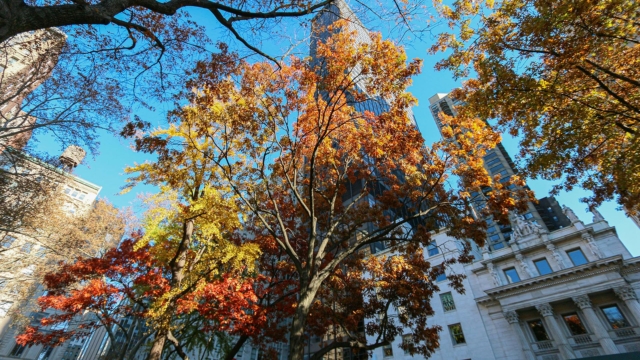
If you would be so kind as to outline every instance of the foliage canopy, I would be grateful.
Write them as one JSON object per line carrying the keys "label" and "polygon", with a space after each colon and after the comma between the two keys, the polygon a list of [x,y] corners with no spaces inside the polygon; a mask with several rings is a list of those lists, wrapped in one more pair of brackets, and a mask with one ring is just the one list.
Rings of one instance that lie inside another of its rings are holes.
{"label": "foliage canopy", "polygon": [[499,128],[520,137],[521,155],[525,162],[525,175],[553,180],[563,179],[556,188],[569,190],[578,185],[594,193],[585,200],[594,206],[613,197],[632,214],[640,211],[640,139],[640,44],[638,40],[640,29],[640,3],[626,0],[580,1],[513,0],[480,2],[462,0],[450,6],[440,5],[439,10],[455,32],[441,34],[432,52],[448,50],[452,53],[438,64],[438,68],[451,70],[458,77],[474,76],[453,94],[465,104],[458,108],[460,118],[476,117],[485,120],[496,120]]}

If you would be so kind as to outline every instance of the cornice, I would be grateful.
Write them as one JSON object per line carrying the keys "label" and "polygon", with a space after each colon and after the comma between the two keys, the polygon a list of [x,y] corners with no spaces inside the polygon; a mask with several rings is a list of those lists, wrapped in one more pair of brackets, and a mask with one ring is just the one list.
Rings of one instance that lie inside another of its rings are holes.
{"label": "cornice", "polygon": [[8,146],[5,149],[15,156],[17,156],[34,164],[68,178],[78,182],[98,192],[103,188],[98,185],[92,183],[77,176],[52,165],[30,155],[24,152]]}
{"label": "cornice", "polygon": [[[576,229],[572,232],[564,235],[553,238],[549,235],[553,233],[544,234],[548,236],[546,241],[541,238],[536,242],[526,247],[517,248],[511,247],[511,251],[501,255],[478,261],[485,267],[489,263],[497,263],[513,259],[517,253],[525,255],[536,250],[544,248],[549,244],[557,244],[572,239],[581,237],[584,233],[590,233],[593,235],[599,235],[603,233],[610,232],[616,233],[615,227],[610,226],[599,230],[594,230],[592,224],[590,224],[583,229]],[[470,270],[475,273],[487,270],[483,267]]]}
{"label": "cornice", "polygon": [[622,268],[620,272],[623,276],[626,275],[633,273],[640,272],[640,257],[633,257],[635,258],[628,259],[624,261]]}
{"label": "cornice", "polygon": [[[571,281],[611,271],[620,271],[624,264],[621,254],[607,258],[555,272],[549,274],[494,288],[485,291],[486,295],[475,300],[478,302],[485,302],[508,296],[511,296]],[[634,258],[636,263],[640,263],[640,258]]]}

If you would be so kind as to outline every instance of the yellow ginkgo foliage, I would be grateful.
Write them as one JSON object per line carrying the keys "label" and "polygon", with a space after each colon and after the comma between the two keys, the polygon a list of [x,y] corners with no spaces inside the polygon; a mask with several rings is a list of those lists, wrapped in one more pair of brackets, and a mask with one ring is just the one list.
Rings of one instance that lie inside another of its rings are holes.
{"label": "yellow ginkgo foliage", "polygon": [[170,274],[165,275],[168,279],[168,288],[148,305],[147,320],[154,333],[154,340],[148,359],[160,359],[167,340],[175,344],[177,331],[188,325],[182,318],[197,310],[201,313],[206,312],[211,319],[212,309],[203,309],[203,300],[198,300],[199,293],[206,292],[206,287],[225,278],[240,278],[255,273],[255,261],[260,252],[256,244],[238,244],[232,240],[240,228],[240,215],[235,196],[230,190],[220,186],[218,169],[207,155],[207,149],[212,145],[206,138],[198,137],[187,119],[166,129],[151,131],[147,137],[137,143],[140,150],[154,149],[158,155],[158,160],[128,167],[125,171],[132,175],[128,189],[138,183],[145,183],[157,186],[160,190],[144,200],[148,207],[143,220],[144,233],[136,245],[137,249],[148,247],[155,261],[165,265]]}

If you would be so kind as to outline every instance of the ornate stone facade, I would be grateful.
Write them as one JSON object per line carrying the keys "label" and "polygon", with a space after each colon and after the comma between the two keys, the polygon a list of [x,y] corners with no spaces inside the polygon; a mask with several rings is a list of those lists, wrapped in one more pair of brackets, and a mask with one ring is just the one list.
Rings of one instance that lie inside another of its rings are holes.
{"label": "ornate stone facade", "polygon": [[582,296],[578,296],[572,297],[572,299],[579,309],[583,310],[586,308],[591,308],[592,306],[591,301],[587,295],[580,295]]}
{"label": "ornate stone facade", "polygon": [[517,323],[519,322],[519,318],[517,312],[513,311],[508,311],[504,312],[504,314],[505,317],[510,324]]}
{"label": "ornate stone facade", "polygon": [[637,295],[635,289],[630,286],[622,286],[620,287],[614,288],[614,291],[617,296],[621,299],[626,301],[629,300],[637,300]]}
{"label": "ornate stone facade", "polygon": [[[464,283],[466,294],[457,294],[445,284],[440,285],[442,292],[451,292],[455,303],[455,311],[439,312],[438,296],[432,301],[436,314],[432,317],[431,324],[442,326],[440,349],[431,358],[439,360],[451,359],[498,360],[523,359],[529,360],[581,358],[591,356],[624,353],[640,347],[640,305],[636,289],[640,289],[640,257],[634,259],[619,239],[616,230],[600,220],[590,224],[578,222],[542,236],[528,236],[518,239],[517,244],[497,250],[490,248],[473,250],[476,261],[468,265],[456,265],[452,271],[467,275]],[[453,344],[448,333],[449,325],[461,325],[466,344]],[[393,342],[393,358],[407,360],[398,340]],[[433,236],[439,245],[454,241],[443,232]],[[448,255],[444,252],[428,259],[435,266]],[[379,349],[372,352],[379,359],[388,360]],[[524,222],[514,222],[514,226],[523,226]],[[514,277],[513,270],[519,275]]]}
{"label": "ornate stone facade", "polygon": [[535,306],[535,307],[542,316],[553,316],[553,309],[550,304],[546,303],[542,304],[540,304]]}
{"label": "ornate stone facade", "polygon": [[586,242],[588,247],[591,253],[599,259],[602,259],[603,257],[602,253],[599,249],[593,237],[590,233],[584,233],[583,235],[582,233],[582,237]]}

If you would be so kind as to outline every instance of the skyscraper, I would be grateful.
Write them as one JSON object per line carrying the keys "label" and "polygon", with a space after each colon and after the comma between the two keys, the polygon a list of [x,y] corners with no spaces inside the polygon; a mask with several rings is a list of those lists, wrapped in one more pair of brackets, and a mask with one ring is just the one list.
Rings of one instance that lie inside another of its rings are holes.
{"label": "skyscraper", "polygon": [[[324,41],[331,35],[327,30],[327,26],[331,25],[340,20],[344,20],[348,25],[341,31],[347,31],[355,33],[353,40],[356,44],[370,44],[372,40],[368,29],[363,25],[361,21],[344,0],[338,0],[323,8],[312,20],[312,35],[310,47],[310,55],[312,59],[317,59],[316,50],[318,42]],[[387,111],[389,108],[389,101],[379,96],[369,96],[367,100],[363,102],[359,102],[354,104],[355,109],[359,112],[370,111],[377,114]],[[366,94],[364,83],[366,76],[359,76],[360,79],[356,81],[356,85],[360,91]],[[417,123],[411,110],[409,110],[409,118],[413,125],[417,127]],[[359,73],[357,68],[352,72]]]}
{"label": "skyscraper", "polygon": [[[560,206],[552,197],[538,200],[534,215],[527,220],[516,218],[510,228],[520,234],[500,243],[493,242],[487,252],[472,248],[473,262],[468,264],[454,264],[445,275],[464,274],[463,284],[466,292],[462,295],[447,283],[447,275],[437,279],[439,290],[430,303],[436,311],[428,322],[441,326],[439,349],[429,358],[439,360],[463,360],[467,359],[504,360],[519,359],[534,360],[556,360],[611,355],[603,358],[635,359],[640,357],[640,318],[639,287],[640,257],[633,257],[619,239],[616,229],[610,226],[603,216],[593,208],[593,222],[582,222],[570,208]],[[417,359],[423,357],[409,354],[400,347],[404,344],[412,341],[413,329],[405,327],[400,336],[396,336],[388,346],[370,351],[375,359]],[[436,246],[425,254],[431,264],[435,265],[456,254],[455,240],[448,236],[444,228],[433,235]],[[492,167],[502,166],[505,175],[510,176],[515,173],[507,153],[500,145],[484,159]],[[443,93],[431,98],[431,110],[440,129],[439,112],[454,115],[454,102]],[[392,315],[400,315],[399,309],[390,309]],[[538,222],[539,227],[531,224],[536,214]],[[617,357],[620,353],[630,353]]]}
{"label": "skyscraper", "polygon": [[[343,29],[333,29],[333,31],[349,32],[353,34],[351,38],[356,45],[374,43],[370,33],[353,11],[343,0],[339,0],[328,5],[313,19],[310,52],[312,63],[319,64],[322,60],[317,54],[318,43],[326,41],[332,34],[327,27],[341,20],[345,23]],[[355,89],[351,89],[347,97],[352,96],[354,91],[365,96],[357,101],[350,101],[348,105],[352,106],[357,113],[361,114],[367,111],[376,115],[380,115],[390,110],[393,99],[377,94],[372,94],[367,91],[365,84],[368,76],[361,71],[360,65],[356,64],[353,68],[346,71],[351,74],[355,74]],[[388,184],[384,182],[368,183],[363,179],[358,179],[348,184],[348,188],[343,198],[343,202],[348,202],[360,195],[366,189],[367,193],[375,195],[368,198],[369,204],[375,204],[375,196],[384,191]],[[342,326],[335,326],[320,337],[312,337],[309,342],[307,351],[310,355],[335,341],[350,341]],[[324,360],[353,359],[365,359],[369,356],[365,350],[342,346],[334,349],[324,355]],[[388,243],[380,241],[369,245],[369,249],[363,249],[363,254],[376,254],[388,249]],[[390,211],[391,217],[399,219],[411,212],[405,206]],[[371,233],[377,229],[370,223],[363,226],[360,231]],[[409,108],[407,112],[408,119],[413,126],[418,128],[412,112]],[[358,326],[358,333],[364,337],[364,320]],[[406,225],[415,227],[418,221]],[[323,299],[323,302],[331,303],[331,299]],[[317,70],[322,73],[323,69],[321,67]],[[372,169],[374,173],[377,169]],[[319,96],[323,96],[322,92]]]}
{"label": "skyscraper", "polygon": [[[320,11],[312,21],[312,34],[310,48],[310,55],[313,62],[319,61],[316,52],[318,42],[326,41],[332,34],[326,28],[342,19],[347,25],[340,30],[354,33],[353,41],[357,44],[371,44],[372,40],[370,32],[344,0],[338,0],[328,5]],[[357,64],[351,72],[358,75],[356,82],[356,89],[361,93],[367,95],[365,99],[360,101],[355,101],[350,105],[359,113],[363,113],[369,111],[377,115],[389,111],[391,99],[375,94],[369,94],[366,90],[365,82],[368,75],[362,75]],[[356,182],[349,184],[347,192],[343,198],[343,201],[347,201],[361,193],[365,185],[363,180],[357,180]],[[370,245],[370,252],[376,253],[385,249],[385,244],[381,242]],[[417,124],[415,118],[411,109],[408,109],[407,113],[410,123],[417,128]],[[372,194],[381,189],[369,189]]]}
{"label": "skyscraper", "polygon": [[[538,204],[528,203],[526,212],[520,215],[526,221],[532,221],[549,231],[553,231],[563,226],[567,226],[571,223],[562,212],[553,197],[540,199]],[[505,183],[509,181],[512,175],[517,174],[516,166],[502,144],[500,142],[495,148],[487,152],[483,159],[485,168],[491,176],[500,175],[500,182]],[[442,132],[443,125],[440,118],[440,113],[455,117],[455,106],[460,104],[446,93],[438,93],[429,99],[431,113],[440,132]],[[488,242],[491,250],[497,250],[505,247],[511,241],[513,230],[511,224],[496,224],[490,216],[486,219],[489,225],[487,231]],[[485,206],[484,196],[491,188],[482,189],[483,195],[476,191],[472,192],[474,206],[479,213]]]}

